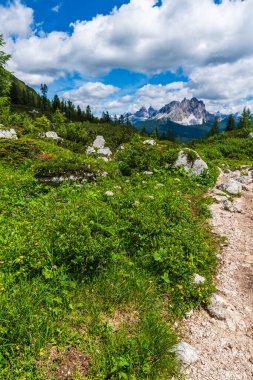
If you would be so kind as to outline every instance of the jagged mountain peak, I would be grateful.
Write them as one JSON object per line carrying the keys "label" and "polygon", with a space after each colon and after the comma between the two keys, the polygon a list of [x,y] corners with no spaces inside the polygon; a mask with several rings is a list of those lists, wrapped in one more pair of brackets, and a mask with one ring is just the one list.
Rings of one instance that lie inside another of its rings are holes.
{"label": "jagged mountain peak", "polygon": [[206,109],[205,105],[203,101],[194,97],[191,99],[184,98],[182,101],[173,101],[167,104],[157,111],[151,106],[147,109],[146,107],[141,107],[140,110],[130,116],[130,120],[135,124],[142,121],[151,120],[169,120],[179,124],[186,125],[200,125],[204,123],[213,119],[214,115],[210,114]]}

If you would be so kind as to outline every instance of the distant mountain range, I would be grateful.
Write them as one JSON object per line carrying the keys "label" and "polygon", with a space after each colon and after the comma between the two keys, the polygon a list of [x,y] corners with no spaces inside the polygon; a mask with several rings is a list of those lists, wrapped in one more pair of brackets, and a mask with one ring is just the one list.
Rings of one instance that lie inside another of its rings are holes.
{"label": "distant mountain range", "polygon": [[[166,137],[173,135],[175,139],[177,139],[184,143],[193,139],[200,139],[206,137],[216,117],[219,119],[219,125],[220,131],[224,131],[226,126],[228,115],[218,112],[213,114],[207,111],[204,102],[195,98],[189,99],[184,99],[181,101],[173,101],[156,111],[151,105],[149,108],[141,107],[140,110],[135,113],[128,113],[124,116],[140,131],[144,131],[150,134],[156,129],[160,137]],[[241,114],[237,113],[233,115],[237,123],[239,120]]]}
{"label": "distant mountain range", "polygon": [[213,121],[215,117],[218,117],[220,121],[226,119],[228,115],[224,115],[219,112],[212,114],[207,111],[204,102],[194,97],[190,100],[185,98],[181,101],[173,101],[161,108],[162,109],[156,110],[150,106],[149,108],[141,107],[140,110],[133,114],[129,113],[125,115],[129,119],[131,123],[135,125],[147,121],[154,121],[163,122],[170,121],[181,125],[188,126],[204,125],[205,124]]}

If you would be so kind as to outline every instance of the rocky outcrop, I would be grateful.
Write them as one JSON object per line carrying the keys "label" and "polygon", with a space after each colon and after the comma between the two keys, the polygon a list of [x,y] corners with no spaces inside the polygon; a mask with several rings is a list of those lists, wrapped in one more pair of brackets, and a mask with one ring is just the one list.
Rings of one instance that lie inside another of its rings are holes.
{"label": "rocky outcrop", "polygon": [[202,160],[198,153],[190,149],[184,150],[185,151],[180,151],[177,159],[174,165],[176,167],[182,168],[187,172],[195,176],[199,176],[204,173],[208,169],[208,165]]}
{"label": "rocky outcrop", "polygon": [[9,139],[18,139],[17,135],[15,130],[13,129],[8,130],[0,129],[0,138]]}
{"label": "rocky outcrop", "polygon": [[241,194],[242,190],[242,184],[237,181],[233,179],[230,180],[220,185],[219,188],[220,188],[224,190],[233,195],[237,195]]}
{"label": "rocky outcrop", "polygon": [[97,154],[102,156],[106,156],[108,157],[112,155],[112,153],[109,147],[105,147],[106,143],[106,142],[103,136],[97,136],[92,145],[87,148],[86,151],[87,154]]}
{"label": "rocky outcrop", "polygon": [[57,133],[53,131],[47,131],[47,132],[39,134],[39,137],[44,138],[52,139],[54,140],[58,140],[62,139],[57,135]]}

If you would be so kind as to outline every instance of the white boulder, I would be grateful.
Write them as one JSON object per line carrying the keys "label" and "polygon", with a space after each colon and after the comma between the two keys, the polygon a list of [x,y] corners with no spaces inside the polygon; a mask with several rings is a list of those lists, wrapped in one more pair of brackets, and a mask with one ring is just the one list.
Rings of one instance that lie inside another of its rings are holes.
{"label": "white boulder", "polygon": [[57,134],[56,132],[52,131],[47,131],[49,132],[42,133],[38,136],[42,138],[47,138],[55,140],[57,140],[61,139]]}
{"label": "white boulder", "polygon": [[251,132],[248,136],[248,138],[253,138],[253,132]]}
{"label": "white boulder", "polygon": [[111,156],[112,154],[112,153],[110,149],[111,148],[105,147],[106,142],[103,136],[97,136],[92,145],[87,148],[86,151],[87,154],[92,154],[97,153],[98,155],[107,156]]}
{"label": "white boulder", "polygon": [[220,320],[226,320],[230,315],[229,306],[227,302],[220,296],[216,294],[213,294],[211,297],[210,301],[210,305],[207,306],[207,309],[210,315],[214,318]]}
{"label": "white boulder", "polygon": [[98,149],[106,147],[105,146],[105,142],[106,144],[104,137],[99,135],[99,137],[98,135],[93,143],[93,147]]}
{"label": "white boulder", "polygon": [[241,193],[242,191],[242,184],[232,179],[222,184],[221,187],[224,190],[233,195],[237,195]]}
{"label": "white boulder", "polygon": [[111,150],[109,149],[111,148],[105,147],[101,148],[100,147],[97,151],[98,154],[106,156],[111,156],[112,154]]}
{"label": "white boulder", "polygon": [[199,356],[198,355],[192,346],[185,342],[180,342],[182,343],[179,343],[174,347],[173,352],[175,352],[177,358],[179,362],[180,362],[184,365],[188,366],[193,364],[194,363],[199,360]]}
{"label": "white boulder", "polygon": [[[190,173],[195,176],[197,176],[201,175],[204,171],[208,170],[208,166],[207,165],[201,158],[198,153],[190,149],[187,149],[187,150],[179,152],[178,158],[173,166],[178,167],[182,167],[185,171]],[[192,152],[195,157],[195,158],[192,162],[189,158],[188,152],[186,151]]]}
{"label": "white boulder", "polygon": [[0,138],[11,139],[18,139],[16,132],[14,129],[6,130],[0,129]]}
{"label": "white boulder", "polygon": [[148,145],[155,146],[156,144],[155,140],[151,139],[143,141],[144,146],[145,145]]}

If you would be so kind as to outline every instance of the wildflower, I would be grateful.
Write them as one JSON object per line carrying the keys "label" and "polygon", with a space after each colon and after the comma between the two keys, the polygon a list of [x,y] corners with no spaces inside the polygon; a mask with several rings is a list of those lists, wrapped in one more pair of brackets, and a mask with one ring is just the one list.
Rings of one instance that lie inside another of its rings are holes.
{"label": "wildflower", "polygon": [[109,191],[105,192],[105,194],[106,196],[110,197],[114,196],[114,193],[112,191]]}

